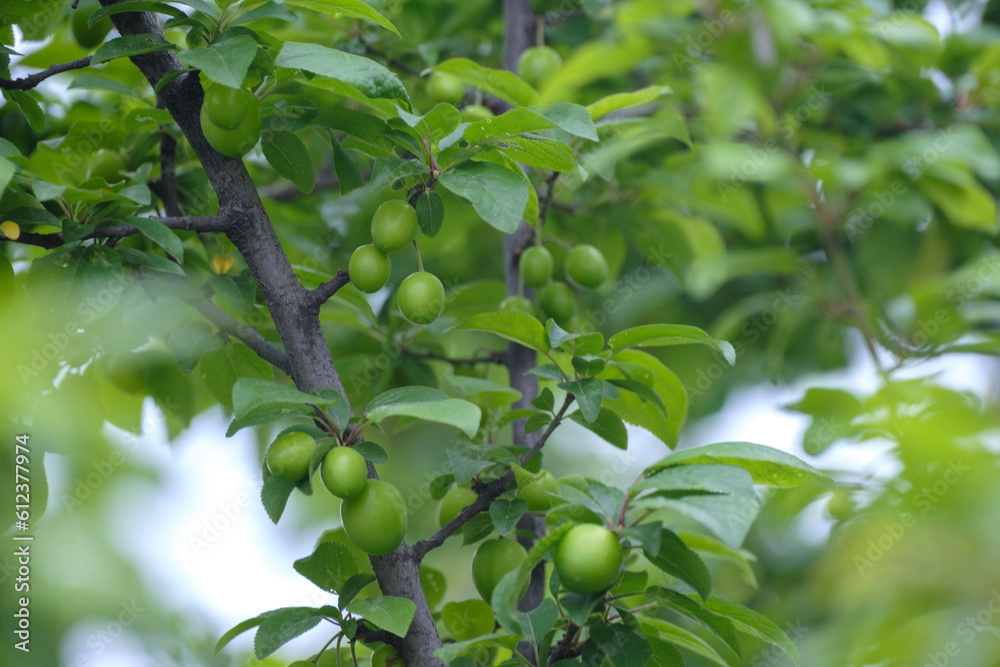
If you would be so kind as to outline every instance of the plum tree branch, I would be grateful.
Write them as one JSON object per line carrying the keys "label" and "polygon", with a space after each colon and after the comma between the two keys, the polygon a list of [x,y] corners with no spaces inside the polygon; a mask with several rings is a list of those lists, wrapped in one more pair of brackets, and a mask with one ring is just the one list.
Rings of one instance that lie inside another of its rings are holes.
{"label": "plum tree branch", "polygon": [[334,296],[339,289],[350,282],[348,271],[344,269],[340,269],[334,277],[318,286],[308,294],[312,302],[317,308]]}
{"label": "plum tree branch", "polygon": [[[232,221],[221,211],[217,216],[150,217],[151,219],[161,223],[171,229],[204,233],[224,233],[228,231]],[[59,232],[42,234],[27,232],[22,232],[17,239],[5,239],[14,242],[51,249],[64,245],[65,241],[63,233]],[[82,240],[103,239],[117,240],[141,232],[137,227],[127,224],[101,226],[86,236]]]}
{"label": "plum tree branch", "polygon": [[0,78],[0,89],[7,90],[20,90],[24,91],[29,90],[35,87],[45,80],[55,75],[65,72],[84,68],[89,66],[91,62],[91,57],[89,56],[71,62],[59,64],[55,64],[46,69],[28,76],[15,79],[10,79]]}
{"label": "plum tree branch", "polygon": [[[477,499],[461,510],[457,516],[429,537],[415,544],[412,549],[420,560],[430,551],[442,545],[445,540],[477,514],[487,510],[492,502],[509,489],[515,478],[512,468],[504,476],[486,483],[477,489]],[[555,430],[562,422],[566,412],[574,401],[572,394],[567,394],[562,406],[541,436],[530,450],[518,458],[522,465],[539,452]]]}
{"label": "plum tree branch", "polygon": [[237,320],[226,313],[208,299],[190,299],[186,301],[224,333],[240,340],[255,352],[260,357],[285,373],[290,375],[291,367],[287,353],[266,339],[254,328]]}

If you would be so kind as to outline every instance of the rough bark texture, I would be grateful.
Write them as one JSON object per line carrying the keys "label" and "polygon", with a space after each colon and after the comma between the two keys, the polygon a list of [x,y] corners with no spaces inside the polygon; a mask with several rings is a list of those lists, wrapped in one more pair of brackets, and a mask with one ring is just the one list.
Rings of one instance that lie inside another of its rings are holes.
{"label": "rough bark texture", "polygon": [[[293,381],[300,390],[343,389],[321,330],[318,316],[319,304],[297,280],[250,176],[241,160],[220,155],[208,144],[201,129],[199,115],[203,93],[197,74],[186,74],[172,81],[160,91],[160,99],[185,135],[202,165],[225,213],[234,217],[234,225],[227,234],[244,258],[256,281],[288,354]],[[408,546],[404,545],[391,555],[370,559],[383,594],[406,597],[416,603],[417,611],[407,636],[396,641],[397,651],[409,667],[440,667],[443,663],[432,654],[441,644],[419,580],[419,563]],[[134,56],[132,60],[152,86],[168,73],[185,68],[170,50]],[[162,31],[153,15],[145,12],[129,12],[111,16],[113,23],[122,35],[151,33],[162,37]],[[109,6],[122,0],[101,0],[102,5]]]}

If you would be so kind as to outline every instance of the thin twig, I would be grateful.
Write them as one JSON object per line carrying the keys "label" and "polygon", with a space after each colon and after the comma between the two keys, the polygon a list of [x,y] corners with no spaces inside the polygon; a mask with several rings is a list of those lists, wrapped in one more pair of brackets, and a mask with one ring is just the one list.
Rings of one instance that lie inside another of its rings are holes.
{"label": "thin twig", "polygon": [[[418,559],[422,559],[425,554],[443,544],[445,540],[466,523],[474,516],[488,509],[492,501],[507,491],[514,480],[514,473],[512,468],[503,477],[489,482],[481,486],[477,491],[477,498],[469,505],[462,509],[457,516],[438,530],[435,534],[415,544],[413,550]],[[574,400],[572,394],[567,394],[562,406],[544,433],[530,450],[519,458],[519,463],[523,464],[538,453],[561,422],[566,412]]]}
{"label": "thin twig", "polygon": [[335,295],[338,290],[346,285],[351,281],[347,269],[340,269],[334,277],[320,285],[307,294],[313,306],[318,307]]}
{"label": "thin twig", "polygon": [[[214,216],[151,217],[151,219],[162,223],[169,228],[175,230],[194,231],[202,233],[226,233],[232,224],[229,216],[221,215]],[[16,240],[0,237],[4,240],[51,249],[59,247],[65,243],[63,233],[59,232],[44,234],[22,232]],[[81,240],[89,240],[102,238],[116,240],[139,233],[139,229],[132,225],[127,224],[100,226]]]}
{"label": "thin twig", "polygon": [[554,171],[547,180],[547,190],[540,207],[539,214],[539,226],[544,225],[547,220],[548,212],[553,203],[555,185],[562,172]]}
{"label": "thin twig", "polygon": [[12,80],[8,79],[0,78],[0,89],[9,90],[28,90],[35,87],[48,78],[60,73],[84,68],[89,66],[91,62],[91,57],[89,56],[72,62],[53,65],[47,69],[28,76]]}
{"label": "thin twig", "polygon": [[[154,183],[150,183],[150,186],[163,202],[166,215],[173,217],[181,217],[183,213],[178,202],[176,186],[176,159],[177,141],[162,125],[159,130],[161,134],[160,146],[161,168],[160,179]],[[156,107],[165,108],[161,99]]]}
{"label": "thin twig", "polygon": [[256,329],[233,318],[222,310],[212,302],[207,299],[188,299],[187,302],[196,309],[224,333],[240,340],[249,347],[261,357],[285,373],[291,376],[291,364],[287,353],[273,343],[264,338]]}

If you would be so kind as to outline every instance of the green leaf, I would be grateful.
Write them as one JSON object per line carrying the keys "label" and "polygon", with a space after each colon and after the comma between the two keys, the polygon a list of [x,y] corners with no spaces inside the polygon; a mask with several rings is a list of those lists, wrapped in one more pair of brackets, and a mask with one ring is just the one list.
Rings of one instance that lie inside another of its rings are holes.
{"label": "green leaf", "polygon": [[221,338],[211,333],[207,323],[197,322],[191,325],[185,325],[178,327],[169,333],[165,341],[174,354],[183,373],[190,373],[206,353],[223,348],[224,343]]}
{"label": "green leaf", "polygon": [[615,111],[648,103],[673,92],[668,86],[650,86],[636,91],[609,95],[588,106],[587,110],[592,120],[596,121]]}
{"label": "green leaf", "polygon": [[[130,248],[118,248],[118,251],[126,262],[137,265],[147,267],[154,270],[181,276],[185,275],[183,269],[177,264],[163,257],[146,252]],[[230,401],[228,396],[226,402]]]}
{"label": "green leaf", "polygon": [[373,22],[400,36],[400,34],[393,24],[369,5],[361,0],[286,0],[287,5],[310,9],[324,13],[338,19],[342,16],[365,19]]}
{"label": "green leaf", "polygon": [[987,190],[968,172],[958,168],[942,164],[937,164],[917,181],[917,185],[923,192],[938,208],[942,210],[951,223],[959,227],[993,233],[997,231],[998,206],[996,198]]}
{"label": "green leaf", "polygon": [[127,216],[128,223],[135,227],[148,239],[162,248],[179,263],[183,262],[184,253],[181,241],[174,232],[162,223],[149,218],[134,216]]}
{"label": "green leaf", "polygon": [[449,72],[464,82],[502,99],[513,105],[522,106],[529,104],[536,93],[534,89],[517,76],[511,72],[483,67],[474,61],[463,58],[454,58],[442,62],[433,68],[436,71]]}
{"label": "green leaf", "polygon": [[618,398],[606,398],[604,406],[613,410],[627,423],[647,429],[670,448],[676,444],[687,413],[687,395],[683,385],[674,373],[653,356],[638,350],[625,350],[617,353],[611,367],[599,376],[603,378],[617,372],[632,374],[631,379],[647,384],[660,396],[667,409],[666,415],[656,406],[631,393],[621,393]]}
{"label": "green leaf", "polygon": [[508,385],[480,378],[457,375],[446,376],[447,381],[466,396],[471,396],[481,394],[488,394],[493,405],[508,405],[515,402],[521,398],[521,392],[511,388]]}
{"label": "green leaf", "polygon": [[420,194],[415,204],[415,208],[420,229],[423,234],[431,238],[436,237],[442,226],[444,219],[444,204],[440,195],[431,190],[426,190]]}
{"label": "green leaf", "polygon": [[352,613],[363,617],[376,626],[400,637],[405,637],[416,610],[416,606],[410,599],[392,596],[380,596],[372,598],[355,600],[346,608]]}
{"label": "green leaf", "polygon": [[563,382],[557,386],[567,392],[573,394],[583,416],[589,423],[596,420],[601,410],[604,397],[604,381],[592,378]]}
{"label": "green leaf", "polygon": [[512,109],[496,117],[470,124],[464,132],[463,138],[472,143],[479,143],[491,138],[505,137],[556,128],[560,129],[572,135],[593,141],[597,141],[596,129],[586,109],[578,105],[567,102],[559,102],[551,105],[535,107],[523,107]]}
{"label": "green leaf", "polygon": [[728,619],[709,610],[696,600],[672,590],[660,587],[651,587],[643,593],[664,607],[702,623],[713,631],[738,657],[742,658],[742,648],[733,623]]}
{"label": "green leaf", "polygon": [[546,325],[549,341],[552,347],[561,349],[571,353],[581,355],[596,354],[603,349],[604,339],[602,335],[596,332],[584,333],[570,333],[561,328],[555,321],[550,319]]}
{"label": "green leaf", "polygon": [[315,185],[316,174],[311,157],[302,140],[296,135],[289,131],[267,132],[263,137],[262,146],[264,155],[270,165],[282,176],[293,182],[301,192],[308,193],[312,191]]}
{"label": "green leaf", "polygon": [[122,57],[128,57],[167,49],[176,50],[175,45],[161,37],[150,34],[136,34],[111,39],[100,46],[91,57],[91,65],[95,65]]}
{"label": "green leaf", "polygon": [[368,572],[357,574],[352,576],[343,584],[338,592],[338,604],[342,608],[349,604],[365,587],[377,580],[376,576],[372,573]]}
{"label": "green leaf", "polygon": [[327,592],[340,592],[348,580],[361,572],[358,564],[350,550],[345,546],[336,542],[324,541],[319,544],[311,555],[294,562],[293,566],[296,571]]}
{"label": "green leaf", "polygon": [[314,415],[313,405],[323,407],[341,403],[347,406],[346,399],[340,394],[327,390],[318,394],[306,394],[286,385],[259,379],[241,378],[235,384],[233,390],[233,406],[234,418],[227,432],[228,437],[243,428],[290,417]]}
{"label": "green leaf", "polygon": [[584,645],[582,656],[585,665],[599,665],[605,662],[613,667],[647,667],[652,652],[647,639],[640,633],[622,624],[598,624],[590,627],[590,637]]}
{"label": "green leaf", "polygon": [[290,607],[275,610],[268,615],[261,624],[255,635],[254,642],[254,652],[257,659],[262,660],[272,654],[289,641],[315,627],[321,621],[321,615],[318,609],[306,607]]}
{"label": "green leaf", "polygon": [[441,174],[439,181],[446,189],[470,202],[477,213],[488,224],[505,233],[513,233],[521,222],[529,196],[528,186],[520,175],[495,163],[466,161]]}
{"label": "green leaf", "polygon": [[556,171],[574,171],[577,166],[576,153],[567,145],[554,140],[519,137],[508,137],[502,140],[503,145],[499,150],[509,158],[521,163],[538,168]]}
{"label": "green leaf", "polygon": [[792,455],[777,449],[747,442],[724,442],[681,450],[669,456],[647,469],[647,474],[672,466],[706,464],[727,464],[742,468],[750,473],[755,483],[782,488],[789,488],[809,484],[823,483],[829,481],[827,477],[806,463]]}
{"label": "green leaf", "polygon": [[535,609],[523,614],[521,624],[526,640],[534,646],[540,646],[546,636],[559,618],[559,610],[553,598],[545,598]]}
{"label": "green leaf", "polygon": [[499,311],[479,314],[470,318],[456,328],[461,329],[486,331],[500,335],[507,340],[515,342],[540,352],[547,352],[549,348],[543,325],[534,317],[526,313],[515,311]]}
{"label": "green leaf", "polygon": [[733,346],[728,342],[715,339],[699,328],[686,325],[660,324],[652,324],[627,329],[611,337],[608,342],[612,350],[619,350],[631,347],[654,347],[693,344],[702,344],[710,347],[721,353],[730,365],[735,364],[736,356]]}
{"label": "green leaf", "polygon": [[498,647],[513,650],[520,638],[500,633],[495,633],[469,640],[447,644],[433,653],[445,664],[449,664],[464,654],[475,649],[491,647]]}
{"label": "green leaf", "polygon": [[230,22],[230,26],[242,25],[256,20],[265,19],[275,19],[285,21],[295,21],[298,17],[289,10],[281,3],[272,0],[249,11],[241,14],[236,18]]}
{"label": "green leaf", "polygon": [[0,195],[6,189],[15,171],[15,167],[14,163],[4,157],[0,157]]}
{"label": "green leaf", "polygon": [[88,16],[87,27],[93,29],[97,22],[106,17],[119,13],[135,11],[146,11],[164,14],[174,17],[182,17],[186,15],[183,11],[172,6],[161,2],[143,1],[135,1],[131,2],[123,2],[107,7],[99,7]]}
{"label": "green leaf", "polygon": [[610,444],[625,451],[628,445],[628,434],[626,426],[620,417],[614,412],[607,408],[602,407],[596,419],[589,422],[578,413],[571,414],[568,418],[591,431]]}
{"label": "green leaf", "polygon": [[32,130],[36,132],[42,132],[45,128],[47,118],[35,98],[28,91],[10,90],[3,93],[10,97],[21,109],[27,119]]}
{"label": "green leaf", "polygon": [[365,409],[371,411],[386,406],[399,403],[407,403],[444,400],[448,398],[447,394],[436,388],[416,385],[411,385],[388,390],[371,399]]}
{"label": "green leaf", "polygon": [[634,393],[641,398],[657,407],[662,411],[664,415],[667,415],[667,409],[661,397],[649,386],[641,382],[631,380],[613,379],[606,379],[607,382],[621,389]]}
{"label": "green leaf", "polygon": [[223,634],[217,642],[213,651],[213,656],[218,655],[218,653],[236,637],[250,629],[259,626],[267,617],[271,612],[252,618],[242,621]]}
{"label": "green leaf", "polygon": [[375,194],[400,179],[415,176],[428,174],[428,168],[418,160],[414,159],[394,158],[378,158],[373,162],[372,173],[369,183],[369,187]]}
{"label": "green leaf", "polygon": [[251,36],[242,33],[224,34],[207,47],[179,52],[178,57],[184,64],[201,70],[212,81],[231,88],[240,88],[257,50],[257,43]]}
{"label": "green leaf", "polygon": [[671,530],[663,528],[661,532],[661,542],[659,552],[653,553],[644,549],[644,554],[648,560],[665,573],[675,577],[692,586],[703,599],[707,599],[711,592],[711,578],[707,568],[699,555],[692,550]]}
{"label": "green leaf", "polygon": [[791,657],[796,665],[800,664],[800,658],[798,650],[792,641],[780,628],[767,618],[745,607],[712,595],[706,602],[705,606],[710,610],[732,620],[737,630],[743,633],[769,643],[781,649]]}
{"label": "green leaf", "polygon": [[494,461],[472,459],[449,449],[447,455],[452,468],[455,480],[459,484],[463,484],[467,482],[477,475],[483,470],[493,465]]}
{"label": "green leaf", "polygon": [[482,600],[474,599],[460,602],[449,602],[442,610],[441,618],[447,630],[456,641],[464,641],[491,634],[495,626],[495,617],[489,604]]}
{"label": "green leaf", "polygon": [[331,78],[356,87],[370,98],[400,99],[409,102],[408,94],[397,76],[387,69],[370,59],[310,43],[285,42],[275,62],[276,66],[303,70]]}
{"label": "green leaf", "polygon": [[340,184],[340,188],[341,194],[346,194],[365,185],[364,176],[354,160],[337,139],[331,136],[331,140],[334,159],[334,169]]}
{"label": "green leaf", "polygon": [[366,412],[366,417],[376,424],[388,417],[395,416],[406,416],[455,426],[471,437],[475,435],[478,430],[482,414],[480,408],[474,404],[461,399],[449,399],[444,400],[407,403],[399,403],[383,406]]}
{"label": "green leaf", "polygon": [[491,516],[484,512],[474,516],[464,525],[462,530],[463,540],[463,545],[473,544],[494,532],[494,528]]}
{"label": "green leaf", "polygon": [[494,525],[501,536],[505,536],[515,528],[518,522],[527,510],[527,502],[520,499],[509,500],[504,498],[497,498],[490,504],[490,514]]}
{"label": "green leaf", "polygon": [[647,617],[643,621],[644,625],[655,631],[658,639],[687,650],[708,660],[722,667],[729,667],[729,663],[709,644],[703,639],[692,632],[673,623],[660,619]]}
{"label": "green leaf", "polygon": [[288,500],[289,496],[296,486],[295,482],[282,479],[272,475],[266,475],[261,490],[261,500],[267,514],[273,523],[277,524],[283,512]]}

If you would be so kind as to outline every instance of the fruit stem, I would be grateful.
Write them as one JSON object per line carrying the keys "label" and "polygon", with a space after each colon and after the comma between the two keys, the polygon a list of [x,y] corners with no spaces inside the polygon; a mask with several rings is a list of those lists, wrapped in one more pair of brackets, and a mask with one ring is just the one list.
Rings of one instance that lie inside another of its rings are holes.
{"label": "fruit stem", "polygon": [[414,237],[413,241],[413,245],[415,249],[418,266],[418,270],[422,273],[424,270],[422,259],[418,244],[416,239]]}
{"label": "fruit stem", "polygon": [[568,251],[572,250],[573,246],[567,242],[561,239],[557,238],[549,238],[545,241],[559,245]]}
{"label": "fruit stem", "polygon": [[544,17],[536,17],[536,45],[540,47],[545,46],[545,37],[544,33],[546,21]]}

